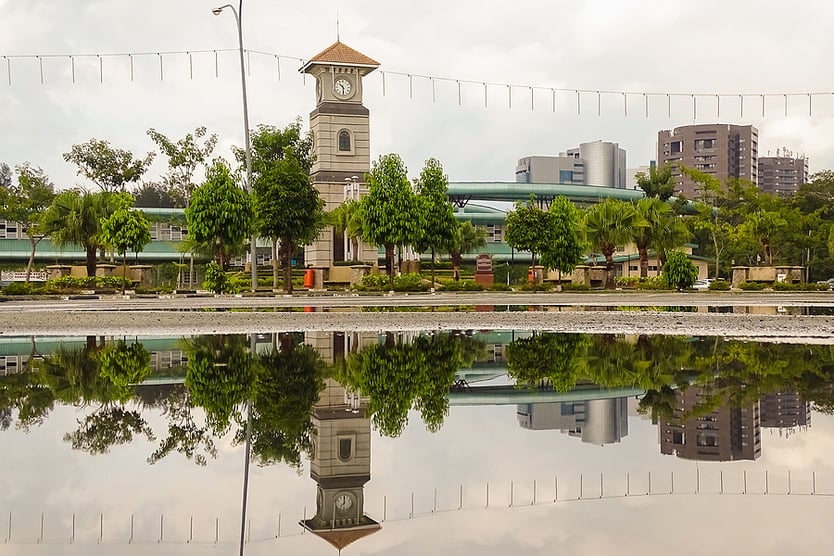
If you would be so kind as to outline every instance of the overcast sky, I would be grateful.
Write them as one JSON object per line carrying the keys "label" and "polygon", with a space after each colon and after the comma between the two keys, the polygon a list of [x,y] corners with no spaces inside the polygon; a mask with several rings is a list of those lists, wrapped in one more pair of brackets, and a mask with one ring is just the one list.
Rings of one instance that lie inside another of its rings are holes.
{"label": "overcast sky", "polygon": [[[306,128],[314,102],[314,85],[296,72],[301,63],[336,41],[338,15],[341,41],[382,63],[380,69],[366,78],[365,105],[371,110],[371,156],[399,152],[415,177],[427,157],[439,158],[452,181],[513,179],[516,160],[523,155],[556,154],[585,141],[615,141],[626,150],[630,168],[654,159],[657,131],[695,122],[752,124],[760,129],[760,154],[775,154],[778,147],[810,156],[811,172],[834,167],[834,80],[828,66],[834,54],[830,33],[834,4],[828,0],[808,0],[795,4],[765,0],[681,2],[632,0],[490,2],[425,0],[421,2],[307,0],[303,2],[245,1],[243,19],[245,48],[266,53],[250,55],[249,93],[250,123],[284,126],[300,116]],[[0,0],[0,161],[13,165],[27,160],[44,168],[59,187],[86,185],[62,156],[73,145],[95,137],[140,155],[155,149],[145,132],[152,127],[175,139],[203,124],[221,137],[216,154],[230,158],[229,145],[243,145],[240,81],[236,52],[210,52],[238,47],[233,15],[212,16],[213,1],[203,0],[44,1]],[[82,54],[207,52],[176,54],[156,55],[134,55],[132,82],[129,56],[78,56]],[[614,91],[606,95],[557,92],[554,108],[552,89]],[[462,83],[460,105],[455,79],[489,83],[486,107],[483,85]],[[429,79],[409,79],[401,73],[452,79],[435,81],[435,99]],[[145,179],[156,179],[165,169],[161,158]],[[510,103],[506,84],[514,85]],[[766,95],[763,119],[761,95]]]}

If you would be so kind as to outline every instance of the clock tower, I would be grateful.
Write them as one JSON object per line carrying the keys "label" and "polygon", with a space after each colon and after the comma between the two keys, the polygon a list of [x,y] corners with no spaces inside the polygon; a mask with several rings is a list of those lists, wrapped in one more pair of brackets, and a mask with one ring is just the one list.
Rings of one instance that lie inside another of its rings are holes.
{"label": "clock tower", "polygon": [[[333,210],[347,199],[358,199],[366,190],[363,176],[370,171],[370,144],[369,111],[363,104],[363,78],[379,66],[378,62],[338,41],[311,58],[299,71],[313,75],[316,82],[316,108],[310,113],[310,129],[313,136],[313,152],[315,158],[311,171],[312,181],[325,202],[325,211]],[[329,269],[336,260],[359,260],[375,263],[377,259],[377,249],[360,243],[359,253],[350,253],[350,245],[330,227],[323,231],[316,241],[305,249],[305,262],[314,267]]]}

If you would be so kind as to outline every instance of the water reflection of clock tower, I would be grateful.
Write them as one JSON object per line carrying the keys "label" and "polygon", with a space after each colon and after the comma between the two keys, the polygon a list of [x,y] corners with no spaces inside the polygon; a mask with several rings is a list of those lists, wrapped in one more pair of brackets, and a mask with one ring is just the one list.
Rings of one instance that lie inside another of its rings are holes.
{"label": "water reflection of clock tower", "polygon": [[[363,104],[363,77],[378,67],[379,63],[338,41],[312,58],[300,70],[311,75],[316,79],[316,108],[310,113],[310,127],[313,137],[313,152],[315,160],[311,169],[311,179],[326,203],[325,210],[330,211],[339,206],[346,198],[346,185],[357,189],[354,194],[364,193],[364,176],[370,169],[370,146],[369,111]],[[376,263],[376,249],[369,246],[362,246],[359,253],[345,254],[345,242],[335,240],[333,228],[327,228],[313,244],[305,249],[305,262],[315,267],[329,268],[333,262],[349,258]]]}

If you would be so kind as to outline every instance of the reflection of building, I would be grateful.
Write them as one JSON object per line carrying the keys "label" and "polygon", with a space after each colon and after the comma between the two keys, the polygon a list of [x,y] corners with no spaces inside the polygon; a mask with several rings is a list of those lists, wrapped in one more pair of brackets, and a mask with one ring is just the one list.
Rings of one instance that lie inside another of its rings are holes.
{"label": "reflection of building", "polygon": [[[686,459],[711,461],[756,460],[761,454],[761,432],[760,407],[758,402],[750,406],[742,408],[732,408],[725,404],[707,413],[706,405],[708,401],[703,389],[698,387],[689,387],[684,391],[678,390],[676,394],[677,408],[674,419],[661,421],[659,427],[661,453],[680,457]],[[684,415],[691,415],[683,421],[679,418]]]}
{"label": "reflection of building", "polygon": [[[327,379],[325,387],[313,409],[312,421],[316,435],[314,454],[310,464],[310,474],[317,484],[316,516],[301,522],[301,525],[340,550],[359,539],[378,531],[382,526],[364,513],[364,485],[370,480],[371,442],[370,419],[366,413],[367,398],[360,398],[359,393],[349,392],[334,379]],[[354,338],[350,333],[309,333],[304,339],[319,350],[325,360],[331,362],[370,338],[363,335]]]}
{"label": "reflection of building", "polygon": [[776,392],[778,393],[765,394],[761,396],[760,401],[761,426],[769,428],[789,428],[806,426],[810,425],[810,405],[798,392]]}
{"label": "reflection of building", "polygon": [[628,409],[627,398],[610,398],[584,401],[528,404],[519,405],[517,411],[519,425],[523,428],[533,430],[558,430],[571,436],[579,437],[584,442],[600,445],[619,442],[628,432],[627,413]]}
{"label": "reflection of building", "polygon": [[515,171],[517,183],[553,183],[612,187],[621,189],[626,187],[626,152],[616,143],[596,141],[586,143],[555,156],[530,156],[519,159]]}

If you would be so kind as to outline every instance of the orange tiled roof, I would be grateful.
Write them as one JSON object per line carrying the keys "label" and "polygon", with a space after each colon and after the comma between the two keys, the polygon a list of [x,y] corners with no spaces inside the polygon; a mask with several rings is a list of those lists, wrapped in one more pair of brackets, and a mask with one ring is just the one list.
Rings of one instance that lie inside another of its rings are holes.
{"label": "orange tiled roof", "polygon": [[347,546],[360,539],[381,530],[381,526],[375,523],[375,526],[367,528],[361,529],[318,531],[313,532],[318,536],[322,538],[340,551]]}
{"label": "orange tiled roof", "polygon": [[344,64],[370,66],[379,66],[380,63],[348,46],[338,41],[313,57],[307,63],[314,62],[337,63]]}

